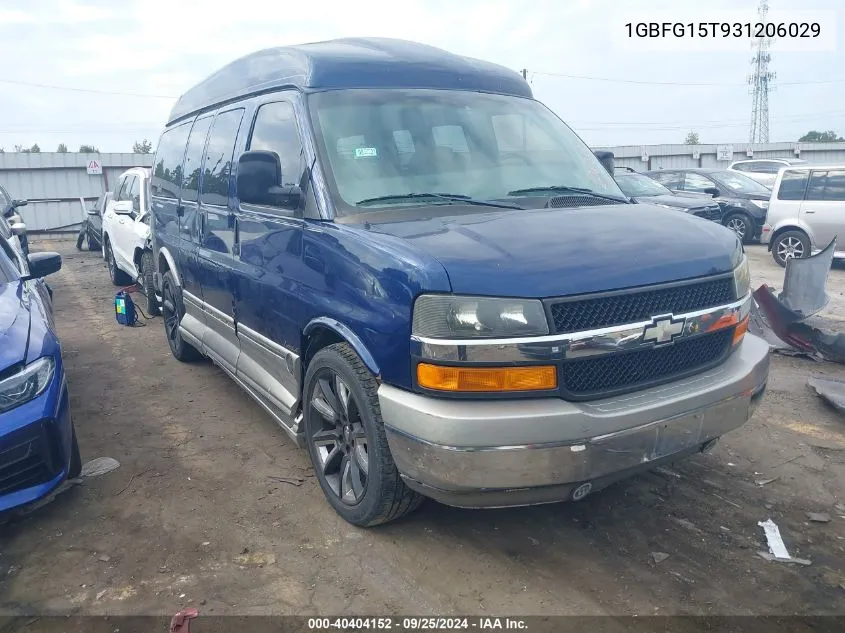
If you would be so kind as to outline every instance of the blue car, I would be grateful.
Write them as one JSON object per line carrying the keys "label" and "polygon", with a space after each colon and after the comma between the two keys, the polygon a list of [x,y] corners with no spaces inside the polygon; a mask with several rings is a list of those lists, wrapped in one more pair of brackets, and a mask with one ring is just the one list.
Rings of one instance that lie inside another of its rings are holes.
{"label": "blue car", "polygon": [[7,241],[0,239],[0,513],[40,500],[48,495],[68,477],[77,477],[81,470],[81,457],[71,418],[68,391],[60,344],[55,332],[50,295],[42,278],[61,269],[61,256],[56,253],[32,253],[24,261],[16,255]]}
{"label": "blue car", "polygon": [[721,435],[744,424],[762,398],[768,375],[768,344],[746,332],[751,301],[748,262],[739,238],[723,226],[647,203],[633,205],[582,140],[534,96],[527,81],[509,69],[412,42],[376,38],[339,40],[263,50],[232,62],[184,94],[173,108],[157,146],[151,182],[151,223],[155,293],[160,296],[166,338],[174,357],[183,362],[207,356],[253,397],[298,444],[306,448],[327,501],[352,525],[371,526],[393,520],[415,509],[424,497],[461,507],[500,507],[579,499],[637,471],[709,449]]}

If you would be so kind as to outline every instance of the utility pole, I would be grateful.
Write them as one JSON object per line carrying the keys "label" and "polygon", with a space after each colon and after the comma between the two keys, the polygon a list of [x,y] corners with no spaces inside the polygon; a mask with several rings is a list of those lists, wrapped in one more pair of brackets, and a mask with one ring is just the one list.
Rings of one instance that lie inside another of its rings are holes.
{"label": "utility pole", "polygon": [[[769,52],[772,38],[762,37],[752,41],[752,48],[756,50],[751,62],[754,68],[753,73],[746,79],[751,87],[752,101],[752,107],[749,139],[751,143],[760,142],[765,143],[769,142],[769,114],[768,103],[769,91],[774,89],[773,82],[777,74],[768,70],[771,59]],[[760,0],[758,11],[760,22],[764,23],[769,7],[767,0]]]}

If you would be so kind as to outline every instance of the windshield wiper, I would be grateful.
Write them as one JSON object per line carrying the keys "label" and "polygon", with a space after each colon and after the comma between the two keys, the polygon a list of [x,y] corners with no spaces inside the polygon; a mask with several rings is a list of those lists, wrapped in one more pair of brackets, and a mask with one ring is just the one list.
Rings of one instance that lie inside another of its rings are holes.
{"label": "windshield wiper", "polygon": [[616,202],[629,203],[628,199],[599,193],[587,188],[559,185],[550,185],[548,186],[542,186],[518,189],[508,192],[508,195],[513,196],[529,195],[536,193],[540,194],[545,192],[558,193],[578,193],[592,196],[597,198],[610,200]]}
{"label": "windshield wiper", "polygon": [[510,203],[476,199],[466,195],[434,192],[428,193],[417,193],[397,194],[387,195],[364,199],[355,203],[356,206],[366,206],[373,203],[422,199],[428,199],[443,200],[450,204],[456,203],[474,205],[521,210],[524,208]]}

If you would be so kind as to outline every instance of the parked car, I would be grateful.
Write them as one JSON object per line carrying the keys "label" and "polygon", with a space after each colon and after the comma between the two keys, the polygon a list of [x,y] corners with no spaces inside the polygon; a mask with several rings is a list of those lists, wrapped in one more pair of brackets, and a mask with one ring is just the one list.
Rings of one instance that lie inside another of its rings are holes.
{"label": "parked car", "polygon": [[760,183],[770,188],[772,187],[774,183],[779,170],[784,167],[803,165],[807,164],[807,160],[787,158],[778,158],[774,159],[751,159],[735,161],[728,167],[729,170],[739,172]]}
{"label": "parked car", "polygon": [[24,254],[28,254],[28,242],[26,226],[16,209],[27,205],[27,200],[13,199],[4,188],[0,185],[0,214],[8,223],[13,233],[17,237]]}
{"label": "parked car", "polygon": [[366,526],[390,521],[417,508],[423,496],[463,507],[511,506],[579,499],[641,469],[705,450],[720,436],[744,423],[762,397],[768,374],[768,344],[746,333],[750,303],[748,264],[740,240],[726,228],[651,204],[632,205],[591,151],[555,114],[533,98],[530,86],[517,72],[420,44],[377,38],[348,39],[261,51],[230,63],[178,99],[157,145],[152,182],[153,244],[166,338],[175,359],[186,361],[207,355],[244,388],[308,453],[327,501],[347,522]]}
{"label": "parked car", "polygon": [[77,249],[81,250],[84,243],[89,251],[99,250],[103,252],[102,239],[102,222],[105,211],[108,204],[112,198],[112,192],[104,192],[93,206],[87,210],[86,217],[82,223],[77,240]]}
{"label": "parked car", "polygon": [[700,218],[717,222],[721,222],[721,208],[718,203],[714,202],[711,195],[688,192],[673,192],[655,180],[628,167],[616,167],[614,171],[614,178],[622,191],[636,202],[643,202],[685,212]]}
{"label": "parked car", "polygon": [[[803,258],[827,246],[834,237],[845,238],[845,165],[803,165],[780,170],[774,185],[766,223],[763,228],[761,243],[767,244],[775,262],[784,267],[789,258]],[[845,258],[842,239],[833,257],[840,259]]]}
{"label": "parked car", "polygon": [[6,240],[0,240],[0,513],[32,503],[48,495],[68,477],[77,477],[81,470],[81,458],[70,412],[68,392],[59,341],[55,333],[51,299],[41,278],[57,271],[61,266],[61,257],[56,253],[32,253],[22,262]]}
{"label": "parked car", "polygon": [[112,198],[107,203],[102,223],[102,252],[107,264],[111,280],[115,285],[124,286],[138,282],[140,284],[147,300],[146,310],[151,315],[158,315],[159,307],[153,284],[153,276],[155,269],[150,239],[149,187],[150,173],[147,168],[136,167],[125,171],[119,178],[115,186]]}
{"label": "parked car", "polygon": [[745,244],[759,239],[772,190],[740,173],[716,168],[689,168],[687,169],[669,169],[648,171],[644,173],[673,191],[711,194],[722,208],[722,223],[736,233]]}

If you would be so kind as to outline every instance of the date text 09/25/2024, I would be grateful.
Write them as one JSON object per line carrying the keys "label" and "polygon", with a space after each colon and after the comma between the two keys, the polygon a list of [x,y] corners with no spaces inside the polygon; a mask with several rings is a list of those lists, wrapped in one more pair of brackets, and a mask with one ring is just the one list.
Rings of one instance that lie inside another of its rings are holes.
{"label": "date text 09/25/2024", "polygon": [[665,38],[669,37],[682,38],[775,38],[818,38],[821,34],[821,25],[816,22],[699,22],[629,22],[624,25],[629,38]]}
{"label": "date text 09/25/2024", "polygon": [[468,630],[528,630],[526,621],[518,618],[496,617],[403,617],[399,618],[389,617],[331,617],[329,618],[308,618],[308,630],[327,630],[344,631],[367,630],[426,631]]}

